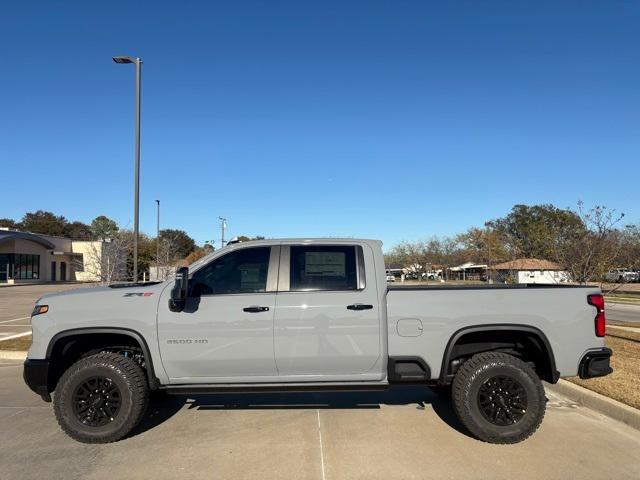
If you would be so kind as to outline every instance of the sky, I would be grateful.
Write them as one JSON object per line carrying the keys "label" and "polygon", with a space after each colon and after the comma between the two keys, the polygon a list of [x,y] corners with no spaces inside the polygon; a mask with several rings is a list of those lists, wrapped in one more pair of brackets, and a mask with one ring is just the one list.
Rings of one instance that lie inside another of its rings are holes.
{"label": "sky", "polygon": [[85,223],[102,214],[131,229],[133,223],[134,66],[114,64],[112,55],[136,55],[143,59],[140,231],[155,234],[155,199],[161,199],[161,228],[183,228],[200,243],[214,239],[219,246],[219,215],[228,218],[228,234],[273,237],[350,236],[382,239],[387,249],[397,242],[454,234],[507,214],[514,204],[551,203],[559,207],[603,205],[625,213],[627,222],[640,222],[640,28],[640,2],[562,1],[324,1],[245,1],[229,2],[5,1],[0,4],[0,113],[1,217],[20,219],[25,212],[43,209]]}

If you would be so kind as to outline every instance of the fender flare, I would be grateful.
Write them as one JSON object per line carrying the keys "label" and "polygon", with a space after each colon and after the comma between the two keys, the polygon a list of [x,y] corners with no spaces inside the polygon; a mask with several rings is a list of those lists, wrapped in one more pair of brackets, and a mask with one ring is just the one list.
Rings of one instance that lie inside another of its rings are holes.
{"label": "fender flare", "polygon": [[156,377],[151,354],[147,343],[144,337],[138,332],[134,330],[122,327],[87,327],[83,328],[77,328],[61,331],[55,334],[49,342],[46,352],[46,358],[50,360],[53,348],[58,341],[66,337],[81,335],[98,334],[116,334],[125,335],[135,340],[141,347],[145,360],[149,385],[152,390],[157,389],[160,385],[160,380]]}
{"label": "fender flare", "polygon": [[448,367],[453,349],[457,341],[466,334],[487,331],[516,331],[528,333],[535,335],[546,349],[550,366],[552,383],[557,383],[560,375],[556,368],[555,358],[553,350],[549,341],[545,334],[538,328],[530,325],[514,324],[495,324],[477,325],[464,327],[458,330],[452,335],[447,344],[442,361],[439,381],[442,383],[447,383],[448,377],[452,376],[448,372]]}

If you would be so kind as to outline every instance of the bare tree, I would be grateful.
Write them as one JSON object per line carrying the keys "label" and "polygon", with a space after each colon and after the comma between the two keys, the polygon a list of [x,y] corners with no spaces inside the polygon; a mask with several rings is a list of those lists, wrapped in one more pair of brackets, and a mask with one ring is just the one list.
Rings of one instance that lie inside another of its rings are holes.
{"label": "bare tree", "polygon": [[87,247],[84,253],[82,262],[78,259],[75,266],[76,271],[84,271],[87,278],[107,284],[119,281],[124,281],[128,280],[127,273],[127,255],[132,247],[131,236],[115,234],[113,238],[107,239],[103,241],[87,242]]}
{"label": "bare tree", "polygon": [[176,264],[185,257],[183,241],[184,232],[176,230],[163,230],[161,236],[156,239],[158,246],[154,261],[158,269],[157,276],[157,280],[164,280],[174,273]]}
{"label": "bare tree", "polygon": [[615,265],[620,255],[622,245],[619,239],[620,232],[615,228],[625,215],[603,206],[596,206],[586,211],[583,202],[578,202],[578,208],[577,213],[584,224],[585,228],[573,232],[565,245],[559,246],[558,251],[560,261],[569,272],[573,280],[583,284],[603,277],[606,271]]}

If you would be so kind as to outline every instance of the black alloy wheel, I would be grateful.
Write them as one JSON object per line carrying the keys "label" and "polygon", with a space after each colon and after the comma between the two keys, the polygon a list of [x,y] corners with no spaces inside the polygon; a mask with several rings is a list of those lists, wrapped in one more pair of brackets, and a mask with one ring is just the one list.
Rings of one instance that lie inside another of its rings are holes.
{"label": "black alloy wheel", "polygon": [[95,376],[87,379],[78,385],[74,393],[73,402],[73,406],[74,412],[78,420],[85,425],[92,427],[100,427],[114,421],[120,409],[121,403],[121,393],[118,387],[110,377]]}
{"label": "black alloy wheel", "polygon": [[486,380],[480,387],[478,394],[478,407],[484,418],[495,425],[502,426],[512,425],[517,423],[525,416],[527,409],[527,394],[525,388],[515,379],[509,376],[499,375]]}

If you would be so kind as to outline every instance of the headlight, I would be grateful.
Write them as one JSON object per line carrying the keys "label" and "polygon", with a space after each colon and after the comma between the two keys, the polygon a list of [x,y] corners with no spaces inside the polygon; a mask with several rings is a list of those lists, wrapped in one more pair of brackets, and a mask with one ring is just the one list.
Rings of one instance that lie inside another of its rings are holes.
{"label": "headlight", "polygon": [[37,303],[32,312],[31,317],[42,314],[47,313],[49,309],[48,305],[37,305]]}

